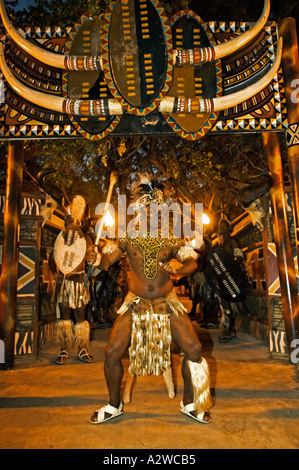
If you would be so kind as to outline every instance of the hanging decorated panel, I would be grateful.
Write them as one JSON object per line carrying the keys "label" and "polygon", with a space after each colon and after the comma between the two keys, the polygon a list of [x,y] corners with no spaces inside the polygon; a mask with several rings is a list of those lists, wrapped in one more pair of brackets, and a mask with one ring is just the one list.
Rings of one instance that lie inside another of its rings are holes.
{"label": "hanging decorated panel", "polygon": [[[264,22],[260,30],[244,45],[235,47],[227,54],[218,55],[217,47],[232,43],[254,29],[255,23],[215,22],[204,23],[198,15],[188,10],[178,12],[169,22],[163,8],[157,0],[120,0],[110,4],[102,20],[83,15],[72,28],[42,28],[37,25],[26,29],[23,35],[13,33],[13,25],[5,28],[10,31],[1,40],[0,66],[3,73],[0,83],[0,136],[1,140],[20,139],[57,139],[74,138],[101,139],[107,136],[149,135],[164,136],[178,135],[186,139],[199,140],[209,133],[218,134],[277,131],[285,131],[288,127],[283,75],[278,61],[279,55],[277,25],[273,22]],[[265,87],[258,85],[275,69]],[[269,2],[265,0],[264,13]],[[218,105],[224,99],[226,105]],[[24,47],[24,40],[30,47]]]}

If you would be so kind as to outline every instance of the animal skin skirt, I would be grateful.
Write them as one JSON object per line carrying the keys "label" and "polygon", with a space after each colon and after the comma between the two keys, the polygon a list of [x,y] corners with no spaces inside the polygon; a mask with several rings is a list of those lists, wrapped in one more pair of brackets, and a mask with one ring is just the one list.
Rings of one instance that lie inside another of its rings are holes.
{"label": "animal skin skirt", "polygon": [[129,350],[130,363],[129,370],[129,375],[160,375],[171,366],[171,346],[172,340],[170,326],[170,315],[183,315],[187,310],[180,301],[173,290],[164,297],[156,299],[144,299],[129,292],[117,313],[121,315],[128,311],[132,314],[132,323],[131,342]]}

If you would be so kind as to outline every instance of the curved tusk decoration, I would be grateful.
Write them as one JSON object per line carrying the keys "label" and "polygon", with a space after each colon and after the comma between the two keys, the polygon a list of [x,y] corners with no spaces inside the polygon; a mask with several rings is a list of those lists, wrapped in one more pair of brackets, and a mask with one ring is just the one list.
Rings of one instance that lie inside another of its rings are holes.
{"label": "curved tusk decoration", "polygon": [[[0,0],[0,12],[3,24],[7,32],[14,41],[30,55],[36,59],[53,67],[70,70],[103,70],[102,56],[67,56],[46,50],[24,38],[12,24],[9,19],[5,6],[4,0]],[[247,31],[228,41],[213,47],[198,48],[183,50],[174,50],[173,55],[174,62],[177,66],[190,65],[199,65],[204,62],[212,61],[216,59],[220,59],[233,53],[244,46],[254,38],[262,29],[265,25],[270,12],[270,0],[264,0],[264,7],[261,16],[255,25]]]}
{"label": "curved tusk decoration", "polygon": [[0,67],[3,73],[5,78],[13,90],[22,97],[31,102],[47,109],[58,112],[63,112],[63,108],[64,98],[55,96],[48,94],[39,92],[28,87],[19,82],[10,70],[5,60],[4,52],[4,48],[2,43],[0,43]]}
{"label": "curved tusk decoration", "polygon": [[41,107],[60,113],[66,113],[81,116],[107,116],[121,114],[123,113],[121,105],[114,99],[83,100],[75,99],[67,99],[44,93],[31,89],[19,81],[10,70],[5,60],[3,44],[0,41],[0,67],[6,80],[14,91],[23,98],[32,103]]}
{"label": "curved tusk decoration", "polygon": [[275,59],[271,68],[260,80],[244,89],[234,93],[230,95],[223,96],[214,99],[214,111],[217,112],[236,106],[257,94],[270,84],[278,70],[281,62],[283,41],[280,37],[277,49]]}
{"label": "curved tusk decoration", "polygon": [[11,23],[5,8],[4,0],[0,0],[0,12],[3,23],[8,35],[27,53],[36,59],[50,66],[62,69],[73,70],[77,70],[98,71],[103,69],[102,56],[66,56],[62,54],[54,53],[39,46],[29,41],[21,35],[17,29]]}
{"label": "curved tusk decoration", "polygon": [[277,72],[280,65],[282,52],[282,38],[280,38],[277,49],[275,59],[271,68],[259,81],[239,91],[228,95],[215,98],[197,99],[185,98],[167,97],[160,102],[159,110],[164,113],[206,113],[219,112],[232,107],[236,106],[257,94],[267,86],[269,85]]}
{"label": "curved tusk decoration", "polygon": [[64,68],[64,56],[59,54],[53,53],[49,51],[44,50],[40,47],[32,43],[23,37],[12,24],[10,21],[4,5],[4,0],[0,0],[0,11],[3,24],[7,32],[13,40],[29,54],[42,62],[54,67],[60,68]]}
{"label": "curved tusk decoration", "polygon": [[[0,66],[4,75],[6,80],[15,92],[25,99],[37,105],[57,112],[80,116],[102,116],[119,115],[123,114],[123,109],[116,99],[83,100],[77,99],[66,99],[39,92],[24,85],[13,75],[5,61],[3,44],[0,43]],[[270,70],[256,83],[246,88],[231,94],[217,98],[197,99],[167,97],[162,100],[159,107],[159,111],[165,113],[205,113],[218,112],[236,106],[257,94],[267,86],[272,80],[280,65],[282,52],[282,39],[280,39],[276,53],[276,57]]]}
{"label": "curved tusk decoration", "polygon": [[258,35],[258,34],[263,28],[267,22],[270,11],[270,0],[264,0],[264,7],[261,15],[258,21],[249,29],[245,32],[221,44],[215,46],[182,50],[174,50],[173,54],[174,62],[177,66],[192,65],[199,65],[204,62],[208,62],[225,57],[235,52],[243,47]]}

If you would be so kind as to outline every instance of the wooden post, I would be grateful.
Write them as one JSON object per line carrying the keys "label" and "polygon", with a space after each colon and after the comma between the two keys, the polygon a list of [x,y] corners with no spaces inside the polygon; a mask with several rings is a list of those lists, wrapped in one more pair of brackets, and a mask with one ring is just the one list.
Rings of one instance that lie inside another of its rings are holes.
{"label": "wooden post", "polygon": [[288,351],[290,355],[297,345],[292,345],[292,341],[299,338],[299,308],[297,286],[292,246],[287,217],[287,205],[283,182],[283,175],[279,141],[277,133],[263,133],[263,141],[269,169],[273,178],[273,186],[270,191],[271,202],[273,222],[274,236],[276,246],[278,267],[281,291],[282,304]]}
{"label": "wooden post", "polygon": [[2,253],[2,260],[0,284],[0,338],[4,343],[4,360],[0,365],[1,369],[7,370],[13,368],[14,362],[15,329],[16,319],[17,295],[18,263],[20,220],[20,208],[22,188],[24,141],[13,141],[9,143],[9,148],[7,166],[6,194],[4,216],[4,227]]}
{"label": "wooden post", "polygon": [[298,41],[296,29],[296,22],[294,18],[285,18],[279,22],[279,35],[283,37],[282,67],[284,80],[285,92],[287,106],[288,128],[286,132],[286,136],[290,177],[292,188],[292,198],[296,239],[297,258],[299,261],[299,68],[298,45]]}

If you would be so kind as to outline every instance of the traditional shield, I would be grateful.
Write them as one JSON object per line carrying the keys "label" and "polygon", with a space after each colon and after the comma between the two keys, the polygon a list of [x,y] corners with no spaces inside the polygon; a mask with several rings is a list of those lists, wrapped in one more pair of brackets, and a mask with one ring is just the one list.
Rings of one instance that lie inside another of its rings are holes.
{"label": "traditional shield", "polygon": [[106,12],[103,27],[102,45],[103,63],[105,78],[110,90],[114,97],[128,113],[143,116],[148,114],[156,109],[169,90],[172,80],[173,50],[171,29],[165,12],[158,0],[127,0],[119,2],[111,2]]}
{"label": "traditional shield", "polygon": [[[88,70],[69,70],[64,72],[63,79],[63,93],[65,97],[77,99],[84,101],[95,99],[111,98],[112,96],[105,81],[103,71],[98,70],[96,63],[93,68],[90,64]],[[86,14],[80,18],[79,22],[74,25],[70,34],[70,40],[66,43],[65,48],[68,55],[73,58],[73,61],[82,61],[81,56],[88,55],[94,58],[99,57],[101,53],[100,39],[101,25],[101,20],[98,18],[91,18]],[[74,116],[69,113],[69,118],[79,132],[87,138],[93,140],[97,140],[104,137],[116,128],[119,122],[119,116],[94,116],[91,111],[90,116]]]}
{"label": "traditional shield", "polygon": [[[173,81],[168,95],[172,96],[201,99],[218,97],[222,95],[222,77],[221,60],[216,60],[203,63],[198,67],[191,65],[182,67],[174,66]],[[192,11],[188,10],[183,10],[175,15],[171,21],[174,45],[174,48],[178,50],[183,48],[185,50],[202,47],[212,47],[216,45],[216,41],[208,25],[204,23],[200,17]],[[178,135],[189,140],[195,140],[203,137],[214,125],[217,120],[219,113],[210,112],[193,114],[181,112],[179,113],[163,114],[167,122]]]}
{"label": "traditional shield", "polygon": [[83,232],[78,226],[74,226],[68,230],[66,238],[64,236],[64,232],[60,232],[56,239],[54,246],[54,256],[55,262],[59,270],[64,274],[68,274],[74,271],[80,264],[84,259],[86,252],[87,247],[85,238]]}
{"label": "traditional shield", "polygon": [[207,281],[213,290],[224,300],[234,303],[243,302],[245,299],[247,288],[247,277],[245,271],[240,263],[236,260],[222,248],[217,248],[209,253],[207,256],[207,266],[204,272]]}

